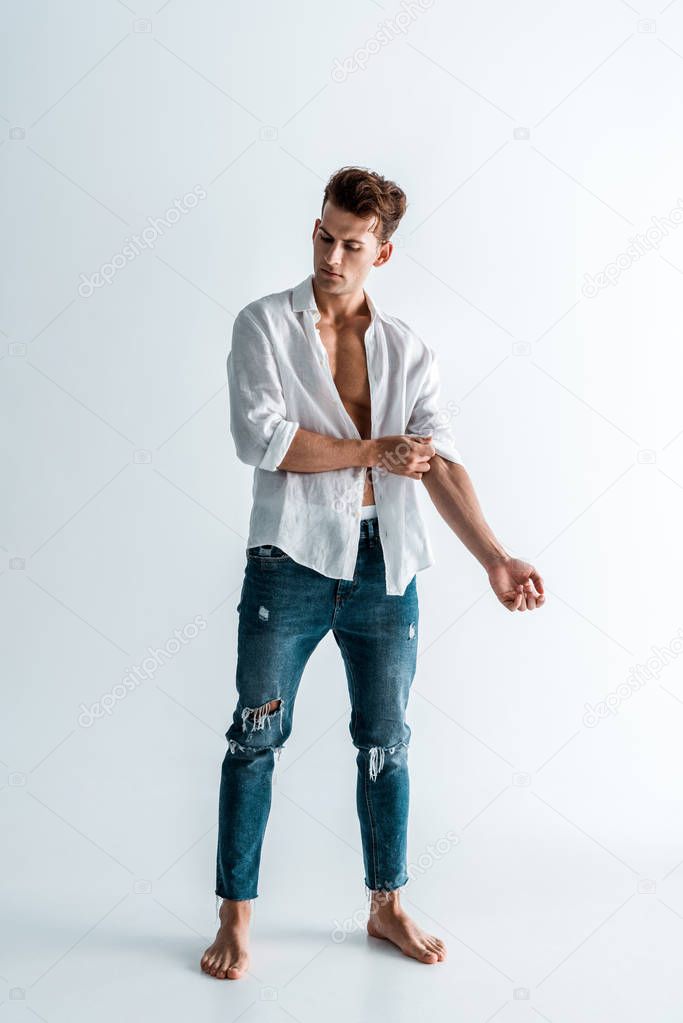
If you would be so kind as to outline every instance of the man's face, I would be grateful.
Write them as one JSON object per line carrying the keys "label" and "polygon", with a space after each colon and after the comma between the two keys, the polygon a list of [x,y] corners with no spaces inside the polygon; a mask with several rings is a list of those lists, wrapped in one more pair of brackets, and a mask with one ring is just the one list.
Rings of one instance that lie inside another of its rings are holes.
{"label": "man's face", "polygon": [[372,266],[379,266],[387,262],[393,250],[392,243],[388,241],[381,245],[376,234],[371,233],[377,222],[377,217],[361,218],[336,206],[328,200],[325,204],[322,217],[316,219],[313,237],[315,283],[321,290],[331,294],[351,294],[362,286]]}

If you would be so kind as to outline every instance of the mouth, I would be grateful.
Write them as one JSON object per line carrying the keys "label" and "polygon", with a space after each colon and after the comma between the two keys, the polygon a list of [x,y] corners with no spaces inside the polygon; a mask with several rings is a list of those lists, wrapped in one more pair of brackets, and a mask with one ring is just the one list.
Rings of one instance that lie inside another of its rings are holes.
{"label": "mouth", "polygon": [[321,268],[323,273],[324,273],[329,276],[334,277],[341,277],[341,275],[339,274],[334,273],[324,268]]}

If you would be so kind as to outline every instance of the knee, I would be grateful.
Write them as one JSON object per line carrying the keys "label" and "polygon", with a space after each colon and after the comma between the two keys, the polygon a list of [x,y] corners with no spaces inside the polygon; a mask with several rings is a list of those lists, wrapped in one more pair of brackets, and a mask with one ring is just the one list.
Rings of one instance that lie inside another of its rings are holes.
{"label": "knee", "polygon": [[238,753],[242,756],[253,756],[272,749],[279,757],[290,732],[292,722],[285,715],[285,705],[282,699],[277,698],[257,707],[243,706],[239,702],[233,717],[233,722],[226,733],[229,744],[229,753]]}
{"label": "knee", "polygon": [[251,723],[251,731],[262,730],[266,728],[270,728],[277,714],[279,714],[280,720],[280,728],[282,731],[282,717],[284,710],[284,705],[281,699],[278,698],[270,701],[263,705],[258,707],[244,707],[241,712],[242,722],[242,730],[247,731],[247,722]]}
{"label": "knee", "polygon": [[367,759],[367,770],[370,781],[376,781],[378,776],[385,766],[385,760],[387,755],[393,758],[407,755],[408,741],[402,741],[390,746],[372,746],[365,750],[360,750],[360,756]]}

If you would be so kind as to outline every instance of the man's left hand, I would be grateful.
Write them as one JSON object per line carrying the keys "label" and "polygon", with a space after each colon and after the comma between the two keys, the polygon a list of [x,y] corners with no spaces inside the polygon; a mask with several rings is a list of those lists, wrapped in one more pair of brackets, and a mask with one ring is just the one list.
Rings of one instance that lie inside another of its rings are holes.
{"label": "man's left hand", "polygon": [[545,601],[543,580],[533,565],[515,557],[495,563],[488,568],[489,581],[494,592],[501,603],[510,611],[522,611],[535,609],[543,605]]}

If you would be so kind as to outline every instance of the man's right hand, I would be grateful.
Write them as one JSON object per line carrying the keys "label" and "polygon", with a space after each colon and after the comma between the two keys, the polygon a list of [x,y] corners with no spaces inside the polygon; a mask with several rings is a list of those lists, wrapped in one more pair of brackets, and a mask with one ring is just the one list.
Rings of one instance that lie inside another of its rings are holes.
{"label": "man's right hand", "polygon": [[370,466],[386,470],[395,474],[418,480],[422,480],[422,475],[430,469],[429,460],[437,453],[431,442],[432,434],[427,435],[391,435],[369,440]]}

